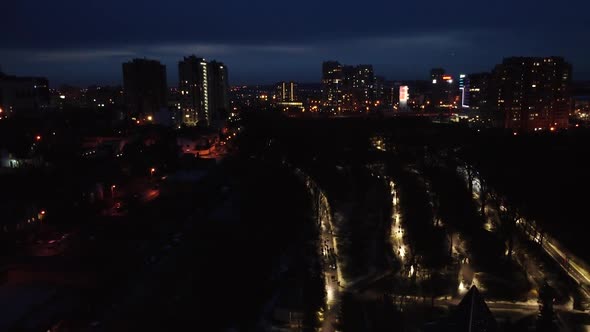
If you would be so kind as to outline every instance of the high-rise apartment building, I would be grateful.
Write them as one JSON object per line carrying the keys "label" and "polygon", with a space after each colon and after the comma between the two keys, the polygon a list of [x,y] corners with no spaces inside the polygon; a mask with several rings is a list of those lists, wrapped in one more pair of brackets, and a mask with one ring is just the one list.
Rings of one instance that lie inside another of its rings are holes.
{"label": "high-rise apartment building", "polygon": [[323,64],[322,88],[323,92],[323,103],[324,107],[332,111],[363,111],[373,108],[376,100],[376,81],[372,65],[344,66],[337,62],[333,61],[328,61]]}
{"label": "high-rise apartment building", "polygon": [[474,74],[469,74],[467,77],[467,83],[465,88],[466,102],[470,109],[476,111],[484,111],[488,110],[492,108],[494,103],[491,102],[492,98],[490,86],[491,80],[491,73],[476,73]]}
{"label": "high-rise apartment building", "polygon": [[455,98],[458,92],[458,88],[455,81],[451,75],[446,74],[444,69],[440,68],[436,68],[431,70],[430,75],[432,82],[430,94],[430,100],[435,108],[455,108]]}
{"label": "high-rise apartment building", "polygon": [[538,130],[566,128],[568,126],[569,112],[571,108],[571,94],[570,90],[572,77],[572,66],[560,57],[512,57],[504,59],[503,63],[496,66],[493,72],[492,82],[494,97],[498,109],[504,116],[504,127],[527,132]]}
{"label": "high-rise apartment building", "polygon": [[300,99],[298,92],[298,87],[297,83],[293,82],[278,82],[276,86],[274,98],[274,103],[278,106],[283,108],[283,110],[294,110],[303,108],[303,103]]}
{"label": "high-rise apartment building", "polygon": [[226,117],[229,110],[229,84],[227,67],[222,63],[214,61],[208,62],[204,59],[192,55],[179,62],[179,77],[180,105],[182,112],[183,123],[190,126],[200,125],[205,127],[216,126]]}
{"label": "high-rise apartment building", "polygon": [[439,82],[443,80],[443,76],[445,76],[445,70],[442,68],[433,68],[430,73],[431,79],[433,84],[437,84]]}
{"label": "high-rise apartment building", "polygon": [[219,125],[225,121],[228,118],[230,109],[229,86],[228,68],[223,62],[211,61],[208,63],[209,83],[209,98],[210,104],[209,106],[212,113],[213,122],[209,125]]}
{"label": "high-rise apartment building", "polygon": [[342,90],[344,81],[344,76],[343,67],[339,62],[333,61],[328,61],[323,63],[322,70],[322,103],[325,108],[331,111],[341,111],[343,100]]}
{"label": "high-rise apartment building", "polygon": [[351,79],[352,83],[352,86],[347,86],[352,96],[352,104],[350,108],[354,111],[367,110],[373,108],[375,99],[375,77],[372,65],[359,65],[354,67]]}
{"label": "high-rise apartment building", "polygon": [[182,115],[183,123],[190,126],[194,126],[198,123],[203,123],[208,126],[211,115],[209,107],[209,94],[208,75],[209,77],[207,62],[202,58],[198,58],[194,56],[184,57],[183,61],[179,61],[179,79],[180,101],[180,106],[182,110]]}
{"label": "high-rise apartment building", "polygon": [[299,101],[298,94],[298,88],[297,83],[293,82],[280,82],[276,84],[275,100],[277,103],[292,102]]}
{"label": "high-rise apartment building", "polygon": [[123,68],[124,96],[126,105],[129,113],[137,117],[142,118],[152,116],[164,108],[167,108],[167,90],[166,67],[156,60],[140,59],[135,59],[130,62],[124,63]]}

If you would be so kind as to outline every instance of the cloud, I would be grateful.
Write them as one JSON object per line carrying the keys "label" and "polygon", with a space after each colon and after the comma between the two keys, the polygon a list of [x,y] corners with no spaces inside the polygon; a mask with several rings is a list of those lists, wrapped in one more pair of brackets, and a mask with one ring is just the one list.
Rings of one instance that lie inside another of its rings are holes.
{"label": "cloud", "polygon": [[35,60],[43,62],[62,62],[71,61],[82,62],[113,58],[130,57],[137,56],[136,52],[129,50],[103,49],[99,49],[97,50],[76,50],[56,51],[44,50],[32,53],[33,52],[28,51],[32,60]]}
{"label": "cloud", "polygon": [[273,53],[298,54],[305,53],[311,51],[310,47],[306,46],[273,44],[233,44],[221,43],[217,44],[191,43],[176,43],[174,44],[165,44],[153,46],[140,46],[139,48],[150,54],[175,55],[183,55],[194,54],[202,56],[216,56],[234,54],[238,54],[248,52]]}
{"label": "cloud", "polygon": [[77,62],[79,63],[101,61],[130,59],[136,57],[167,58],[173,56],[180,58],[183,56],[194,54],[205,57],[218,57],[251,53],[301,54],[312,51],[310,47],[293,45],[259,45],[255,44],[247,45],[215,44],[193,43],[174,43],[176,44],[142,45],[128,46],[121,48],[76,49],[54,50],[49,49],[35,50],[0,50],[0,57],[8,59],[15,58],[29,62],[55,63],[66,62]]}

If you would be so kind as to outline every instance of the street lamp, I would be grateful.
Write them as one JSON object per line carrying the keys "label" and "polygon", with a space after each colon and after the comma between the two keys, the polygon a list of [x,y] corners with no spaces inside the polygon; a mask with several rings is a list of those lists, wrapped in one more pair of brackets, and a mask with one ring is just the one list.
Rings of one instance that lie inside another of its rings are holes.
{"label": "street lamp", "polygon": [[153,176],[156,170],[155,168],[151,168],[150,170],[150,174],[153,178]]}
{"label": "street lamp", "polygon": [[113,199],[115,196],[114,191],[115,193],[116,185],[112,185],[111,188],[111,195]]}

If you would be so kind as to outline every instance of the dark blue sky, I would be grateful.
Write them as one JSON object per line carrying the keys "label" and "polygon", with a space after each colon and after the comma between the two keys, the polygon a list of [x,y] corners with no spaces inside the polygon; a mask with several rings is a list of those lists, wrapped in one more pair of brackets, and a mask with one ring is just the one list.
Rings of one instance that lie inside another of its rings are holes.
{"label": "dark blue sky", "polygon": [[157,58],[167,65],[169,85],[176,85],[178,60],[183,56],[193,54],[225,62],[229,66],[231,84],[254,83],[268,83],[281,80],[316,82],[320,80],[322,60],[333,59],[352,64],[369,63],[374,65],[377,73],[392,79],[422,79],[427,77],[429,68],[443,66],[450,73],[488,71],[506,55],[562,55],[574,65],[574,79],[590,79],[590,0],[484,0],[456,1],[446,0],[386,1],[364,0],[350,1],[316,0],[283,1],[271,0],[218,0],[214,1],[176,0],[61,0],[53,1],[31,0],[13,0],[2,3],[2,32],[0,36],[0,64],[6,73],[21,75],[46,75],[53,85],[67,83],[84,85],[93,83],[118,84],[122,81],[121,63],[135,57]]}

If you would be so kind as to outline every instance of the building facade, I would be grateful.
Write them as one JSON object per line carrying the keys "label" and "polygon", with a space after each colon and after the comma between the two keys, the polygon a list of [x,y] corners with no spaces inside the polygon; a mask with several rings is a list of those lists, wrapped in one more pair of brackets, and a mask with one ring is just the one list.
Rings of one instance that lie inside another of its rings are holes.
{"label": "building facade", "polygon": [[333,61],[328,61],[323,63],[322,70],[322,103],[323,107],[330,111],[334,112],[341,111],[343,102],[343,90],[344,76],[343,67],[339,62]]}
{"label": "building facade", "polygon": [[224,63],[215,61],[208,62],[208,66],[210,93],[210,104],[209,106],[213,116],[213,125],[220,126],[228,117],[230,112],[229,83],[228,68]]}
{"label": "building facade", "polygon": [[430,94],[430,102],[434,108],[440,108],[451,109],[457,107],[456,97],[458,97],[459,88],[457,84],[451,75],[445,73],[445,70],[441,68],[433,68],[430,73],[430,77],[432,84]]}
{"label": "building facade", "polygon": [[328,61],[323,63],[322,80],[322,84],[323,98],[322,103],[325,109],[334,112],[351,112],[368,111],[375,108],[375,103],[377,99],[376,84],[376,79],[372,65],[359,65],[355,66],[343,65],[338,62],[332,61]]}
{"label": "building facade", "polygon": [[295,102],[299,101],[298,94],[298,87],[297,83],[293,82],[280,82],[276,84],[275,99],[276,103]]}
{"label": "building facade", "polygon": [[347,108],[352,111],[368,111],[374,107],[375,99],[375,77],[373,67],[372,65],[359,65],[352,68],[350,77],[347,81],[351,82],[352,84],[347,85],[348,94],[351,96],[351,101]]}
{"label": "building facade", "polygon": [[303,103],[301,100],[299,95],[298,84],[294,82],[280,82],[276,84],[274,97],[273,97],[275,105],[285,111],[293,110],[294,111],[303,109]]}
{"label": "building facade", "polygon": [[182,120],[185,125],[192,126],[198,125],[205,127],[217,126],[226,118],[229,110],[229,86],[228,69],[223,63],[214,61],[208,62],[204,59],[192,55],[179,62],[179,76],[180,106],[182,113]]}
{"label": "building facade", "polygon": [[131,116],[141,119],[148,119],[158,112],[167,107],[167,88],[166,67],[156,60],[140,59],[135,59],[130,62],[124,63],[123,66],[124,97],[127,110]]}
{"label": "building facade", "polygon": [[18,114],[28,114],[37,112],[42,109],[48,107],[50,103],[49,83],[46,78],[36,77],[28,77],[6,76],[0,72],[0,119],[5,118]]}
{"label": "building facade", "polygon": [[504,59],[503,63],[495,67],[492,80],[494,97],[498,110],[504,117],[504,124],[505,128],[526,132],[549,129],[554,130],[568,127],[571,104],[571,96],[572,66],[560,57],[513,57]]}
{"label": "building facade", "polygon": [[488,110],[493,106],[491,101],[492,97],[490,86],[491,80],[491,73],[477,73],[473,74],[469,74],[467,77],[468,84],[467,82],[465,94],[467,95],[467,104],[471,110],[478,111],[484,111]]}

